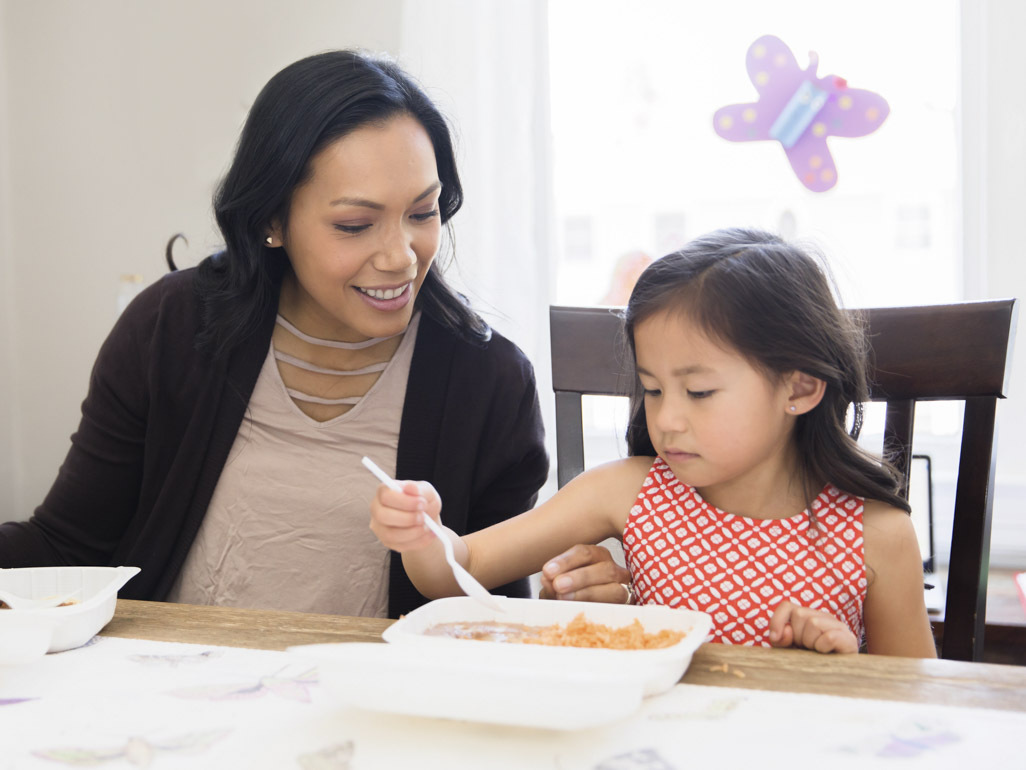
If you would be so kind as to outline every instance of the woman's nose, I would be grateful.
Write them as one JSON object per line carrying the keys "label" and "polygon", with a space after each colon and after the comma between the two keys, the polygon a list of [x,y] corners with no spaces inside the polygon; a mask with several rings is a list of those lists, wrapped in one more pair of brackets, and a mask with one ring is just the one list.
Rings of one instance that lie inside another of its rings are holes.
{"label": "woman's nose", "polygon": [[384,233],[375,261],[375,267],[383,272],[402,272],[417,262],[417,255],[413,247],[413,236],[401,224],[387,229]]}

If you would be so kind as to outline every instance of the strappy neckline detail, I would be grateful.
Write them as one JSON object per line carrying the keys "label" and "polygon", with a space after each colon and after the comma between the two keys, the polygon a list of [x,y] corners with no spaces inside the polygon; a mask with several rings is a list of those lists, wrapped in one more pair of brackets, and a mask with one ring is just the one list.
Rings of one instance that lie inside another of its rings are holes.
{"label": "strappy neckline detail", "polygon": [[[272,344],[272,348],[275,359],[305,371],[332,376],[357,376],[383,372],[389,364],[391,359],[352,370],[336,369],[318,366],[295,356],[280,351]],[[365,349],[404,334],[406,329],[394,335],[372,338],[361,342],[351,343],[321,339],[303,332],[278,313],[275,322],[294,336],[312,345],[336,349],[355,350]],[[336,398],[326,398],[305,393],[285,385],[288,395],[297,401],[330,406],[357,405],[364,396],[355,396]]]}
{"label": "strappy neckline detail", "polygon": [[316,338],[301,331],[281,315],[277,313],[276,322],[298,338],[311,344],[338,349],[355,350],[365,349],[379,343],[404,334],[406,330],[384,337],[376,337],[360,342],[352,343]]}

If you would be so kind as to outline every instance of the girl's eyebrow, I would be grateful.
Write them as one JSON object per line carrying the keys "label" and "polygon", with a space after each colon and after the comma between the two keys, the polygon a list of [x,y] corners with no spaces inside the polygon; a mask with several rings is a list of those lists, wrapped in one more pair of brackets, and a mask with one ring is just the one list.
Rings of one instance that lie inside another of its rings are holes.
{"label": "girl's eyebrow", "polygon": [[[683,367],[672,370],[671,373],[674,376],[686,376],[691,374],[712,372],[712,368],[699,364]],[[644,367],[636,366],[636,370],[639,375],[653,376]]]}
{"label": "girl's eyebrow", "polygon": [[[383,204],[368,199],[343,197],[330,201],[329,206],[348,205],[369,208],[376,210],[380,210],[384,209]],[[414,199],[413,204],[421,201],[437,190],[441,188],[441,181],[435,181]]]}

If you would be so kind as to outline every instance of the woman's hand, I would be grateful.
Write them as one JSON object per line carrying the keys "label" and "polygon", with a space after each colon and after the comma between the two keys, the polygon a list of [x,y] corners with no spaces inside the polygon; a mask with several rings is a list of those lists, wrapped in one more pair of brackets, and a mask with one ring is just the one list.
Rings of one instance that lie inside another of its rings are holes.
{"label": "woman's hand", "polygon": [[631,599],[629,571],[615,563],[609,551],[602,546],[578,544],[574,546],[545,564],[542,571],[540,598],[627,604]]}
{"label": "woman's hand", "polygon": [[773,647],[802,647],[822,653],[857,653],[859,648],[858,641],[847,625],[834,616],[824,611],[808,609],[783,601],[775,610],[769,625],[768,638]]}
{"label": "woman's hand", "polygon": [[387,548],[399,552],[407,552],[421,549],[434,541],[435,537],[423,522],[422,515],[426,514],[438,522],[442,502],[437,492],[428,481],[404,481],[400,483],[404,491],[400,493],[383,484],[379,486],[370,506],[371,512],[370,529]]}

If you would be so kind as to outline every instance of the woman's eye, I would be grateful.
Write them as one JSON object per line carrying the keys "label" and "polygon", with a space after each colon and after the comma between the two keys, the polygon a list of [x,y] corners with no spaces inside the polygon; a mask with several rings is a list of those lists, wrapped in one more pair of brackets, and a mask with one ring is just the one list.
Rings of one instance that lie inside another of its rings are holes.
{"label": "woman's eye", "polygon": [[440,214],[438,209],[434,209],[427,212],[412,214],[411,217],[415,220],[422,222],[427,221],[436,217]]}
{"label": "woman's eye", "polygon": [[643,393],[645,397],[656,397],[661,395],[661,391],[657,389],[644,389]]}
{"label": "woman's eye", "polygon": [[689,397],[696,399],[702,399],[707,398],[716,392],[713,390],[697,391],[693,391],[689,390],[688,393]]}
{"label": "woman's eye", "polygon": [[350,234],[357,234],[364,231],[370,227],[370,224],[353,225],[335,224],[334,226],[338,231]]}

